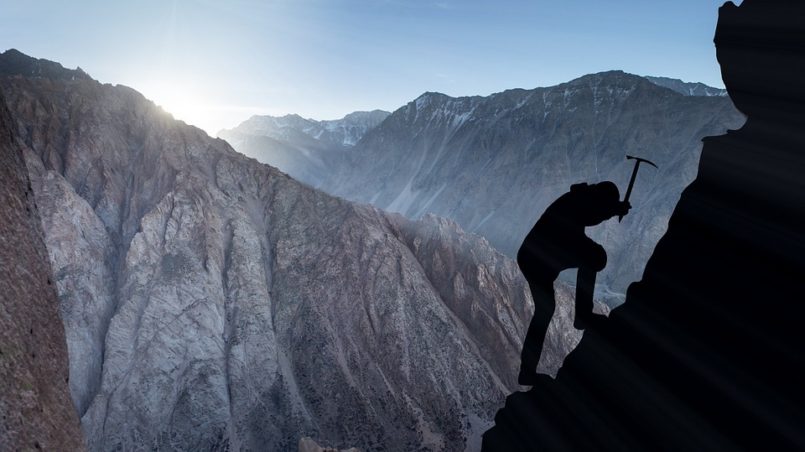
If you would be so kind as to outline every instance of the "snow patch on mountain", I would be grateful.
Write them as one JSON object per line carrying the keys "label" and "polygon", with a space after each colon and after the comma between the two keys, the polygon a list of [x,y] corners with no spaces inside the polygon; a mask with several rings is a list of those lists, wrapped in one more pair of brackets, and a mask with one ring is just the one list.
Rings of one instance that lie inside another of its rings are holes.
{"label": "snow patch on mountain", "polygon": [[244,135],[263,136],[286,141],[298,140],[300,134],[329,145],[344,147],[352,146],[368,131],[375,127],[387,117],[390,113],[380,110],[353,112],[340,119],[332,120],[317,120],[305,118],[295,114],[291,114],[279,117],[264,115],[255,115],[235,128],[222,130],[218,135],[226,139]]}
{"label": "snow patch on mountain", "polygon": [[671,78],[665,77],[645,76],[646,79],[659,86],[674,90],[676,92],[688,96],[719,97],[725,97],[728,95],[726,89],[713,87],[697,82],[693,83]]}

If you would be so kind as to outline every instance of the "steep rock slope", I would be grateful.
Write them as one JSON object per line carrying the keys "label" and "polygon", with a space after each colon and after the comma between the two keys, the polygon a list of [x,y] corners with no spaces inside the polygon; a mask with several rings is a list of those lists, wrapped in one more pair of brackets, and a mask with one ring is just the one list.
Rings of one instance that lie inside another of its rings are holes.
{"label": "steep rock slope", "polygon": [[702,137],[740,126],[743,120],[728,98],[685,96],[643,78],[617,71],[586,76],[559,86],[529,90],[511,90],[485,97],[452,98],[438,93],[427,93],[392,114],[376,128],[368,132],[356,146],[344,154],[344,160],[330,164],[332,175],[317,186],[328,192],[416,218],[428,212],[453,219],[466,230],[482,235],[503,252],[513,257],[523,238],[547,205],[578,182],[612,180],[624,191],[633,165],[625,160],[626,154],[638,155],[657,162],[659,170],[643,169],[631,200],[634,208],[621,224],[612,221],[592,231],[593,238],[603,243],[610,253],[610,264],[599,280],[622,294],[629,282],[638,279],[649,254],[667,226],[667,221],[683,187],[695,177]]}
{"label": "steep rock slope", "polygon": [[84,444],[78,417],[69,397],[67,352],[64,330],[58,315],[59,305],[45,245],[37,207],[21,153],[22,147],[17,141],[11,118],[0,94],[0,333],[0,450],[84,450]]}
{"label": "steep rock slope", "polygon": [[329,176],[331,161],[339,161],[341,152],[354,145],[370,130],[382,122],[390,113],[380,110],[367,112],[353,112],[340,119],[319,121],[303,118],[297,115],[287,115],[282,117],[262,116],[254,116],[235,128],[220,131],[218,136],[226,140],[241,153],[277,167],[297,179],[316,187]]}
{"label": "steep rock slope", "polygon": [[[516,386],[514,375],[520,344],[533,308],[527,288],[514,263],[477,236],[465,234],[454,224],[431,218],[418,223],[326,195],[233,151],[224,141],[211,139],[198,129],[179,123],[131,89],[72,79],[7,75],[0,82],[24,144],[34,190],[42,210],[46,240],[56,279],[71,360],[71,388],[91,450],[136,449],[284,450],[294,448],[302,435],[339,448],[357,446],[364,450],[475,449],[504,395]],[[564,299],[554,330],[562,332],[549,356],[564,356],[579,334],[566,334],[571,319]],[[555,371],[556,358],[545,365]]]}

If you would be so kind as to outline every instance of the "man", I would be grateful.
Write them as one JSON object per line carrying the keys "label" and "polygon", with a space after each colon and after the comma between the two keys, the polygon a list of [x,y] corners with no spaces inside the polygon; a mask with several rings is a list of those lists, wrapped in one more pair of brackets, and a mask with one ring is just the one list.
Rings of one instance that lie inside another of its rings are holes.
{"label": "man", "polygon": [[521,356],[521,366],[518,381],[521,385],[535,385],[538,378],[536,368],[541,354],[543,341],[555,308],[553,283],[561,271],[571,268],[579,268],[576,298],[576,317],[573,325],[582,330],[592,317],[594,280],[596,273],[606,267],[607,257],[604,248],[585,235],[584,228],[598,224],[610,218],[628,213],[631,206],[628,202],[621,202],[619,192],[614,183],[606,181],[596,184],[577,184],[548,207],[527,236],[517,254],[517,262],[529,284],[535,307],[535,311],[526,336]]}

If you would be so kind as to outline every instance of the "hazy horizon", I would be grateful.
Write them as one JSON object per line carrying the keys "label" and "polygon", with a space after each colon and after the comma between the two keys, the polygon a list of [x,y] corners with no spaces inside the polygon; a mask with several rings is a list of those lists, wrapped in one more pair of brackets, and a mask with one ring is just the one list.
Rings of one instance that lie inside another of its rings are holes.
{"label": "hazy horizon", "polygon": [[509,0],[492,4],[480,1],[346,0],[278,0],[263,2],[240,0],[223,4],[205,0],[163,2],[147,1],[134,5],[89,1],[78,5],[58,2],[9,2],[0,13],[6,26],[0,30],[0,44],[35,57],[56,61],[69,68],[80,67],[100,82],[125,85],[136,89],[181,120],[197,126],[214,136],[220,129],[231,128],[255,114],[283,115],[294,114],[319,120],[340,118],[351,112],[379,109],[392,111],[429,90],[453,96],[487,95],[509,89],[551,86],[592,73],[615,70],[636,74],[668,77],[723,88],[712,40],[720,0],[685,0],[668,9],[637,0],[626,0],[614,6],[590,0],[570,0],[561,4],[544,1]]}

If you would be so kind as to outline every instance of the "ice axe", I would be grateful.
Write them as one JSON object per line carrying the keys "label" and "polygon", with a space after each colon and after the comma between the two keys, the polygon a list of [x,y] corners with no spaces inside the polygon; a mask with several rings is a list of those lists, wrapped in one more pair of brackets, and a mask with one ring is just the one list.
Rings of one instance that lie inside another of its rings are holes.
{"label": "ice axe", "polygon": [[[650,161],[642,158],[626,155],[627,160],[635,160],[635,164],[633,170],[623,202],[625,203],[628,202],[633,188],[640,165],[640,164],[644,162],[658,169],[657,165]],[[624,215],[619,215],[619,223],[622,219]]]}

